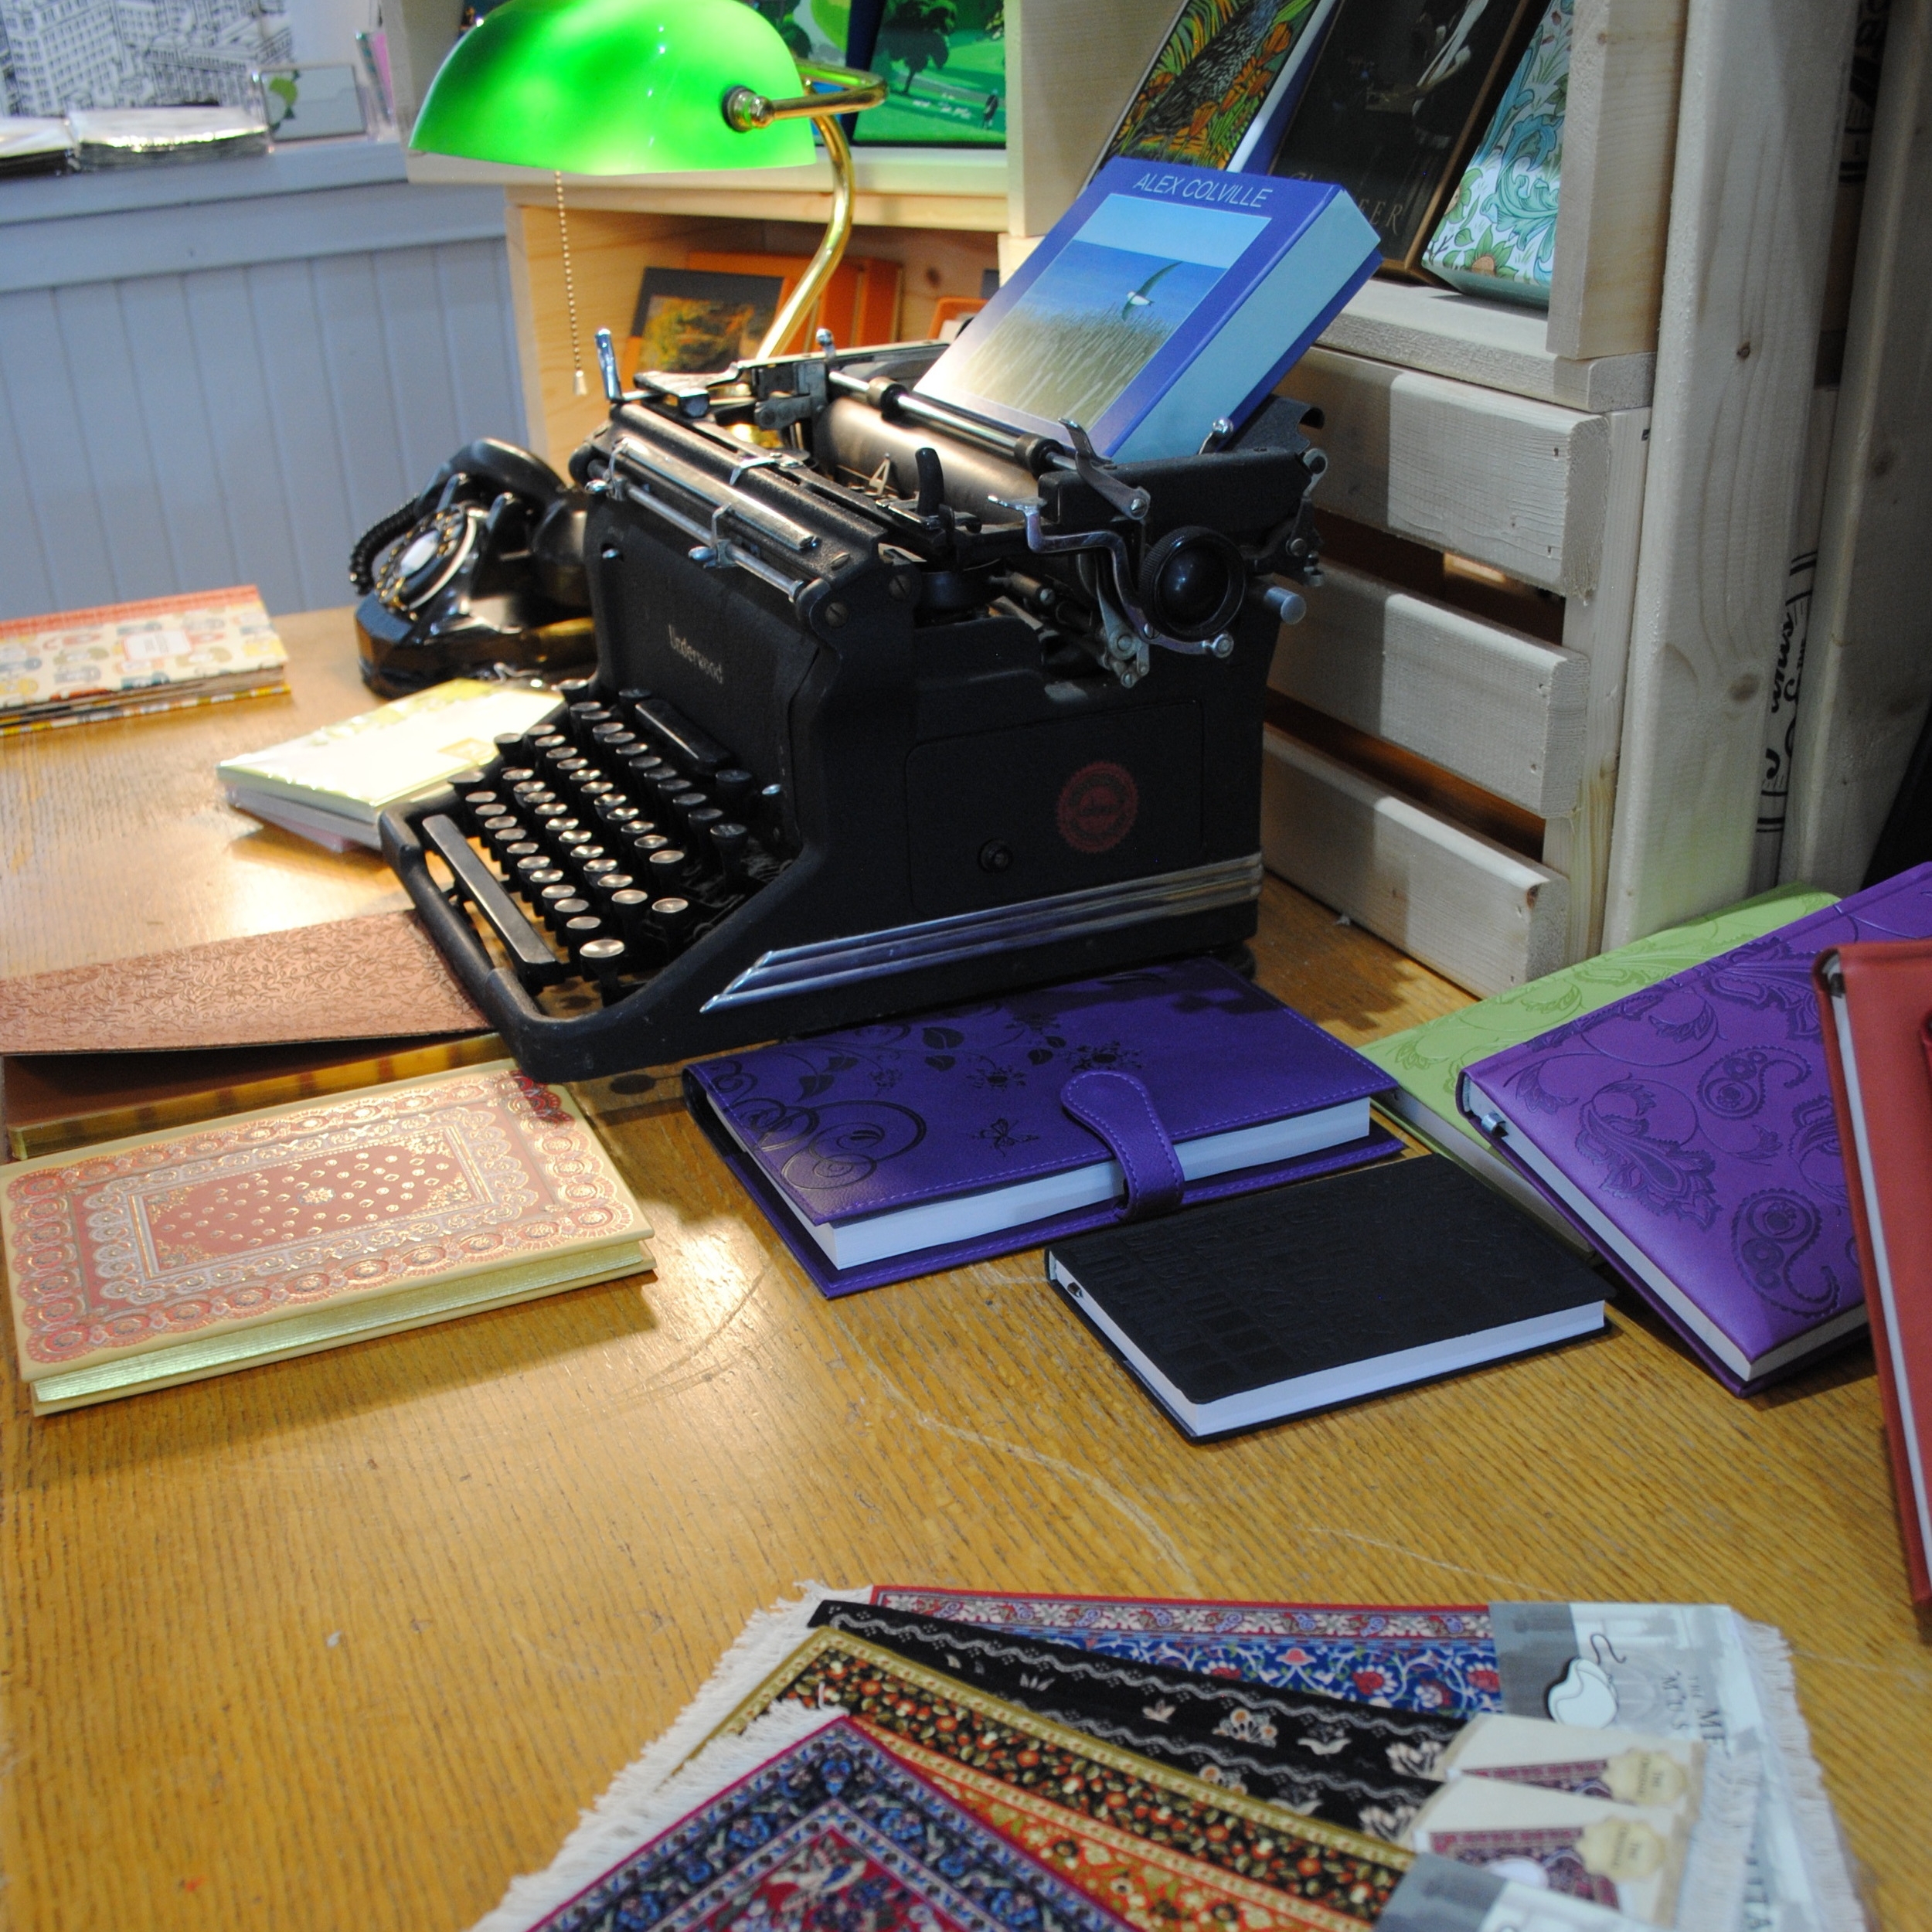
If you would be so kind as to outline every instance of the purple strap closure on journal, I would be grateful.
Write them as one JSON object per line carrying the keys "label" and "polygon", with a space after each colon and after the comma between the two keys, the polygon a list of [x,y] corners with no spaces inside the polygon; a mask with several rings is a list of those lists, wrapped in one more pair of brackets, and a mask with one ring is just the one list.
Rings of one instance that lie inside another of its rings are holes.
{"label": "purple strap closure on journal", "polygon": [[1126,1180],[1126,1207],[1122,1218],[1130,1222],[1172,1213],[1181,1206],[1185,1179],[1169,1135],[1162,1123],[1146,1086],[1129,1073],[1095,1069],[1074,1075],[1062,1087],[1060,1098],[1065,1113],[1100,1136],[1120,1165]]}

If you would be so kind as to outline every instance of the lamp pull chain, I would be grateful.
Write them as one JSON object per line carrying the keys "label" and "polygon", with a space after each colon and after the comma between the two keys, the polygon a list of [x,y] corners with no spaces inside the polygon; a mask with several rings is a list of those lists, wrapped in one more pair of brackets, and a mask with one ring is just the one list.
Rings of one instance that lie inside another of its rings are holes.
{"label": "lamp pull chain", "polygon": [[560,170],[554,174],[563,277],[566,292],[573,374],[573,393],[580,397],[588,393],[587,379],[582,361],[579,323],[567,225],[563,175]]}

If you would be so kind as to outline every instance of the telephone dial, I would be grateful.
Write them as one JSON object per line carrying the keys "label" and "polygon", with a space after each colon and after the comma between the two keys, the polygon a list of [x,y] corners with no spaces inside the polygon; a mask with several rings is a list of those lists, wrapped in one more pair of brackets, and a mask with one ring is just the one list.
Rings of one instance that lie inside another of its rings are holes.
{"label": "telephone dial", "polygon": [[444,464],[420,495],[366,531],[351,551],[349,575],[361,597],[355,617],[363,681],[380,696],[396,698],[458,675],[512,672],[560,675],[594,662],[597,651],[583,556],[587,498],[532,454],[492,437],[468,443]]}

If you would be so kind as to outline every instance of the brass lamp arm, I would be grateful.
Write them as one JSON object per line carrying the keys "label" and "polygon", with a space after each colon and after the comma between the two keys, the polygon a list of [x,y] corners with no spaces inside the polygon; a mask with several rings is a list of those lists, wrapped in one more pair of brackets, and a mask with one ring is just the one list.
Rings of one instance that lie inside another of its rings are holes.
{"label": "brass lamp arm", "polygon": [[794,57],[800,77],[808,83],[825,83],[836,91],[818,91],[774,101],[744,86],[733,87],[725,95],[723,107],[726,121],[740,132],[766,126],[775,120],[843,114],[877,105],[886,97],[887,81],[878,74]]}
{"label": "brass lamp arm", "polygon": [[877,74],[799,59],[795,62],[802,80],[829,83],[832,88],[775,102],[742,85],[728,90],[723,106],[726,121],[741,131],[766,125],[774,120],[808,116],[817,122],[833,174],[833,203],[825,233],[800,281],[777,313],[759,344],[755,359],[766,360],[778,354],[803,317],[812,313],[842,257],[852,227],[855,178],[850,149],[838,119],[842,114],[876,105],[886,98],[888,83]]}

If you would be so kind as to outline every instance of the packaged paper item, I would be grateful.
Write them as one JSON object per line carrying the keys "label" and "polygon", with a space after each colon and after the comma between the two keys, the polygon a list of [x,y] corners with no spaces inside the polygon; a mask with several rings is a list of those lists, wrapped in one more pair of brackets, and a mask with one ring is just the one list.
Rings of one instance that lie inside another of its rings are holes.
{"label": "packaged paper item", "polygon": [[267,151],[269,131],[264,121],[250,111],[222,107],[162,107],[75,111],[67,117],[79,166],[87,169],[262,154]]}
{"label": "packaged paper item", "polygon": [[1266,167],[1291,119],[1340,0],[1264,0],[1264,4],[1237,4],[1236,0],[1187,0],[1114,134],[1103,159],[1120,157],[1239,171]]}
{"label": "packaged paper item", "polygon": [[66,122],[62,118],[0,115],[0,177],[64,172],[71,163],[70,145]]}
{"label": "packaged paper item", "polygon": [[43,1158],[0,1170],[0,1226],[20,1369],[39,1414],[220,1373],[641,1270],[648,1228],[631,1192],[566,1094],[536,1084],[503,1062]]}
{"label": "packaged paper item", "polygon": [[1717,1605],[1497,1603],[1490,1606],[1495,1662],[1505,1709],[1514,1713],[1702,1740],[1707,1747],[1706,1784],[1693,1864],[1721,1868],[1692,1881],[1722,1889],[1723,1810],[1715,1787],[1720,1758],[1732,1771],[1734,1799],[1745,1811],[1735,1829],[1747,1842],[1740,1878],[1745,1923],[1788,1932],[1837,1932],[1864,1923],[1835,1818],[1798,1705],[1787,1648],[1780,1633]]}
{"label": "packaged paper item", "polygon": [[1465,293],[1496,297],[1536,308],[1547,308],[1553,261],[1574,0],[1552,0],[1496,107],[1493,119],[1463,175],[1453,202],[1437,226],[1423,255],[1423,266]]}
{"label": "packaged paper item", "polygon": [[1473,1719],[1451,1743],[1441,1765],[1442,1777],[1481,1776],[1671,1811],[1691,1824],[1696,1820],[1702,1780],[1704,1748],[1700,1741],[1618,1729],[1587,1727],[1505,1714],[1488,1714]]}
{"label": "packaged paper item", "polygon": [[458,773],[483,764],[494,754],[496,735],[523,732],[549,716],[560,702],[553,692],[526,685],[457,679],[260,752],[225,760],[216,769],[232,802],[245,811],[257,804],[285,828],[328,834],[379,849],[376,821],[382,810],[437,790]]}
{"label": "packaged paper item", "polygon": [[0,736],[95,718],[115,717],[285,690],[286,654],[253,585],[15,619],[0,623]]}
{"label": "packaged paper item", "polygon": [[917,379],[917,391],[1018,429],[1065,439],[1069,419],[1083,425],[1100,454],[1132,461],[1196,454],[1222,418],[1240,427],[1371,273],[1378,253],[1376,232],[1346,192],[1328,184],[1117,158],[1108,162],[964,334]]}
{"label": "packaged paper item", "polygon": [[1630,1805],[1481,1776],[1453,1780],[1427,1803],[1407,1834],[1413,1849],[1483,1868],[1515,1883],[1583,1898],[1651,1926],[1673,1926],[1689,1834],[1682,1817],[1670,1810]]}
{"label": "packaged paper item", "polygon": [[1485,1869],[1421,1852],[1377,1921],[1377,1932],[1629,1932],[1641,1923],[1589,1900],[1527,1883],[1508,1881]]}
{"label": "packaged paper item", "polygon": [[1277,1803],[1301,1814],[1397,1842],[1434,1788],[1439,1766],[1460,1733],[1458,1720],[1196,1675],[1175,1668],[1094,1655],[1066,1646],[971,1629],[883,1605],[827,1601],[813,1615],[814,1627],[843,1631],[1089,1734],[1200,1777],[1222,1789]]}

